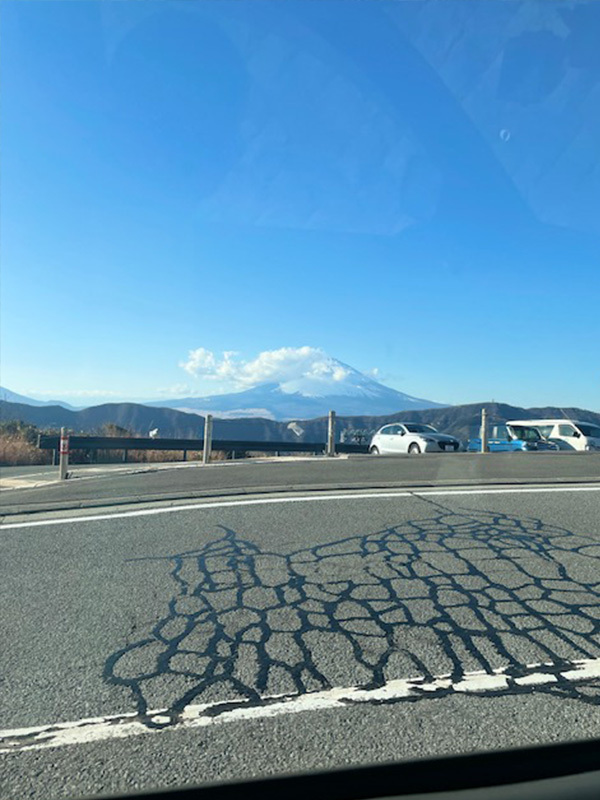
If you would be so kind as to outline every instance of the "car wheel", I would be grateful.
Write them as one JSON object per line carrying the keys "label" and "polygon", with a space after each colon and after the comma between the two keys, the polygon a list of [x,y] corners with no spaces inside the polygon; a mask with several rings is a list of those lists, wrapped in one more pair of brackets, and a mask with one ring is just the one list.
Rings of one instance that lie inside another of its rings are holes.
{"label": "car wheel", "polygon": [[421,454],[421,450],[420,446],[416,443],[412,443],[409,447],[408,452],[410,454]]}
{"label": "car wheel", "polygon": [[379,455],[380,453],[378,447],[374,446],[370,448],[369,453],[373,455]]}

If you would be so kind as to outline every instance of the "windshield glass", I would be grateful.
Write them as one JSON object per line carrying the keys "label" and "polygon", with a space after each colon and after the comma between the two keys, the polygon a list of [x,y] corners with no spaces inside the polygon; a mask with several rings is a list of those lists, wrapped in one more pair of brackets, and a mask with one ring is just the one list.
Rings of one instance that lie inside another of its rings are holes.
{"label": "windshield glass", "polygon": [[510,426],[510,429],[514,437],[520,440],[529,441],[538,441],[541,437],[539,432],[536,428],[532,427],[520,426]]}
{"label": "windshield glass", "polygon": [[600,426],[584,424],[585,423],[578,423],[577,427],[582,434],[589,437],[596,438],[600,438]]}
{"label": "windshield glass", "polygon": [[431,426],[422,424],[412,424],[405,424],[404,426],[409,433],[437,433],[436,429]]}
{"label": "windshield glass", "polygon": [[[0,0],[0,232],[0,586],[1,800],[69,800],[307,773],[316,774],[600,737],[600,462],[599,433],[600,245],[600,0]],[[355,800],[333,777],[305,794]],[[447,774],[437,763],[422,772],[442,782]],[[356,779],[348,787],[366,797],[372,784]],[[516,761],[554,766],[555,760],[518,756]]]}

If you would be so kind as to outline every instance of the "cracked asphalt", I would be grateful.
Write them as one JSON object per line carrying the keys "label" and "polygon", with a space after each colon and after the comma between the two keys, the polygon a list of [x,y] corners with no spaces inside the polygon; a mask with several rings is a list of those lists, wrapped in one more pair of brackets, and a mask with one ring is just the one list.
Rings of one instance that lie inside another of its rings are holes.
{"label": "cracked asphalt", "polygon": [[184,730],[177,726],[178,715],[189,705],[244,700],[258,705],[271,695],[305,696],[334,687],[377,686],[396,679],[447,674],[457,681],[466,672],[506,667],[517,674],[526,664],[600,658],[600,583],[597,579],[600,550],[600,493],[563,487],[563,491],[485,493],[372,497],[351,496],[314,502],[264,502],[254,505],[171,510],[94,520],[78,519],[32,527],[0,527],[0,600],[3,609],[2,688],[2,728],[11,729],[133,712],[141,721],[149,710],[167,709],[161,729],[143,736],[0,755],[0,777],[4,798],[80,796],[385,761],[600,735],[599,685],[593,681],[535,687],[516,693],[450,694],[396,703],[303,712]]}

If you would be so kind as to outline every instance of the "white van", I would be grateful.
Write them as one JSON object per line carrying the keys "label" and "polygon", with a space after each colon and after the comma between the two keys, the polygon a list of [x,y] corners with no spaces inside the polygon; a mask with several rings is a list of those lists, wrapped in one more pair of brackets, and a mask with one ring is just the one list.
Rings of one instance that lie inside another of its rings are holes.
{"label": "white van", "polygon": [[536,428],[544,438],[556,442],[562,449],[585,450],[589,451],[600,450],[600,425],[583,421],[563,419],[532,419],[530,420],[520,420],[507,422],[508,425],[515,425]]}

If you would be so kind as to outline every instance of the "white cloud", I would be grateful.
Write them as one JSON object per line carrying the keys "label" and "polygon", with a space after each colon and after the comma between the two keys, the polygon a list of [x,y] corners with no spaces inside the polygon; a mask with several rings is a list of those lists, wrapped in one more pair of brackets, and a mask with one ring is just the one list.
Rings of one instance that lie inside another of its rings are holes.
{"label": "white cloud", "polygon": [[348,376],[349,372],[348,370],[341,366],[338,366],[333,369],[332,376],[334,381],[342,381]]}
{"label": "white cloud", "polygon": [[216,364],[216,360],[213,353],[203,348],[190,351],[187,362],[180,362],[179,366],[186,370],[190,375],[203,375],[212,373]]}
{"label": "white cloud", "polygon": [[259,353],[257,357],[249,361],[237,359],[234,351],[226,351],[220,360],[212,351],[201,348],[190,351],[186,362],[181,362],[180,366],[190,374],[205,379],[230,382],[239,388],[248,388],[261,383],[280,383],[302,378],[306,379],[343,381],[350,374],[349,370],[319,348],[305,346],[297,348],[286,347]]}
{"label": "white cloud", "polygon": [[212,352],[203,348],[198,348],[189,352],[188,359],[186,362],[180,362],[179,366],[186,370],[189,374],[214,380],[235,380],[237,367],[234,361],[235,351],[224,351],[223,358],[219,361]]}

